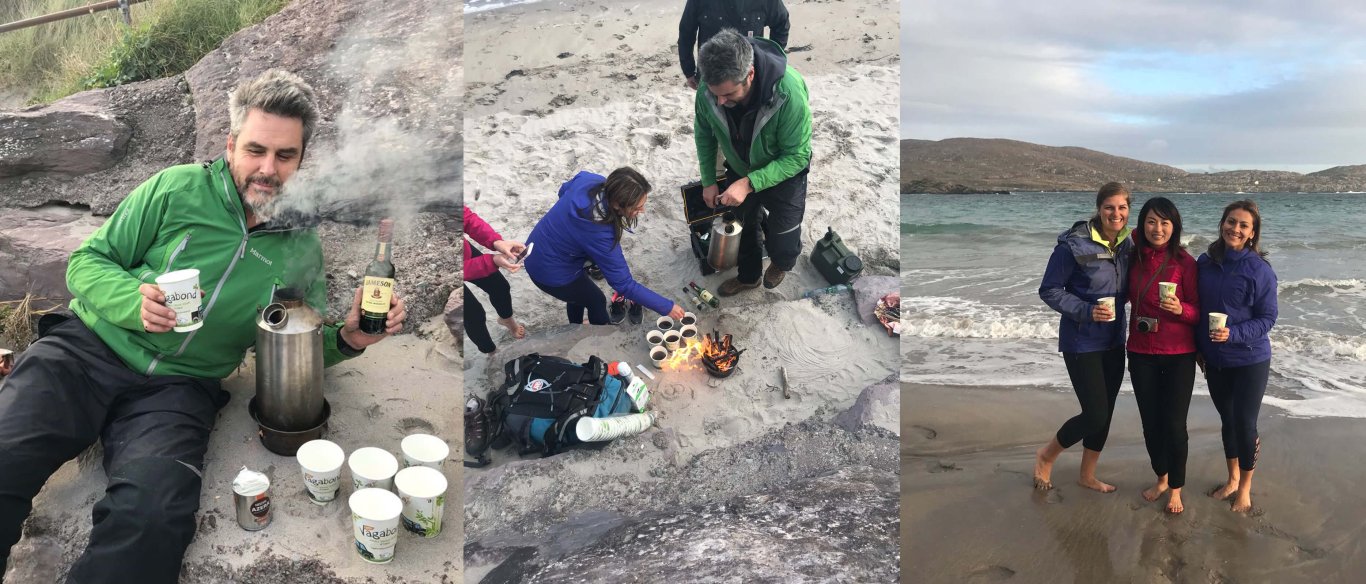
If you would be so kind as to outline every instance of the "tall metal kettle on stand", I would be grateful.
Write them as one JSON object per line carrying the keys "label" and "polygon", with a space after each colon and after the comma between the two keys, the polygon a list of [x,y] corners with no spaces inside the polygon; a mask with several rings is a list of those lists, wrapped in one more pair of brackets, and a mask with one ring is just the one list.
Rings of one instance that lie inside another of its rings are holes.
{"label": "tall metal kettle on stand", "polygon": [[712,232],[707,255],[708,263],[717,271],[727,270],[738,265],[738,252],[742,229],[742,225],[734,212],[726,212],[713,220]]}
{"label": "tall metal kettle on stand", "polygon": [[257,320],[256,363],[256,395],[248,406],[260,429],[261,440],[270,451],[292,456],[303,443],[321,436],[330,413],[330,408],[323,396],[323,320],[321,315],[304,301],[302,293],[292,289],[279,289],[273,295],[272,302],[262,310]]}

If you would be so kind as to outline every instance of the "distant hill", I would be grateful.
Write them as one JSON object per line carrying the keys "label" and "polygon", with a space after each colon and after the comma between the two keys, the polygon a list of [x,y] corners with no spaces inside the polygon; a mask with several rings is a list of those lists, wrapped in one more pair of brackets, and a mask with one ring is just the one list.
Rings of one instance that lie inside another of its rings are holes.
{"label": "distant hill", "polygon": [[1212,173],[1190,173],[1174,167],[1126,158],[1078,147],[1053,147],[1006,139],[953,138],[937,141],[907,139],[901,141],[901,191],[905,193],[961,193],[1015,191],[1093,191],[1106,182],[1121,181],[1135,191],[1156,192],[1305,192],[1366,191],[1366,165],[1340,166],[1308,174],[1283,171],[1241,170]]}

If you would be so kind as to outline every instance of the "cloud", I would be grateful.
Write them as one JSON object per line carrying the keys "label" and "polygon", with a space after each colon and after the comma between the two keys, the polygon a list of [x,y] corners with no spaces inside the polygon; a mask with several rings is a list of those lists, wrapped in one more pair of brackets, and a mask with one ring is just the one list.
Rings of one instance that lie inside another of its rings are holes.
{"label": "cloud", "polygon": [[1077,2],[1022,3],[1005,0],[967,0],[953,3],[902,0],[902,136],[934,140],[960,136],[1008,138],[1052,145],[1072,145],[1184,167],[1237,164],[1300,170],[1366,162],[1366,60],[1366,38],[1358,32],[1366,23],[1366,8],[1342,1],[1307,0],[1291,3],[1264,1],[1150,2],[1117,4]]}

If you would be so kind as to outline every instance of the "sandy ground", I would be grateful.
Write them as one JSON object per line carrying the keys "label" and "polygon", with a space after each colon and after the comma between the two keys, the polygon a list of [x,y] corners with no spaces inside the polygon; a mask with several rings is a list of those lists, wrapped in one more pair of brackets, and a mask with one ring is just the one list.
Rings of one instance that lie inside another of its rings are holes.
{"label": "sandy ground", "polygon": [[[268,452],[256,437],[257,428],[247,412],[247,403],[255,391],[254,365],[249,363],[223,382],[233,399],[221,412],[209,444],[197,535],[187,552],[182,583],[256,582],[277,584],[387,582],[441,583],[458,582],[463,519],[458,495],[447,500],[442,534],[426,539],[401,531],[395,560],[387,565],[367,564],[354,551],[345,497],[350,494],[349,471],[343,470],[344,485],[337,501],[319,507],[307,499],[297,461]],[[325,394],[333,409],[326,438],[338,443],[348,453],[361,446],[376,446],[399,455],[399,441],[409,433],[434,433],[452,444],[452,454],[443,467],[453,494],[459,494],[459,428],[457,423],[458,363],[447,356],[452,350],[437,350],[441,343],[452,343],[441,322],[435,320],[422,326],[433,340],[423,340],[409,334],[393,337],[369,348],[364,355],[325,370]],[[35,501],[35,511],[26,526],[25,537],[15,547],[6,581],[47,582],[63,577],[88,540],[91,507],[102,495],[106,482],[97,453],[88,452],[56,472]],[[236,525],[230,482],[243,465],[266,474],[272,479],[273,523],[260,532],[248,532]]]}
{"label": "sandy ground", "polygon": [[[605,174],[617,166],[634,165],[655,185],[640,226],[622,242],[636,280],[678,300],[690,279],[714,291],[734,271],[703,277],[689,247],[678,188],[698,178],[692,131],[692,94],[683,83],[674,46],[682,2],[600,0],[569,3],[544,2],[470,15],[467,24],[465,202],[508,238],[523,239],[554,201],[558,186],[581,168]],[[633,515],[677,506],[672,480],[697,480],[701,467],[711,472],[687,490],[693,503],[751,492],[760,484],[776,486],[853,462],[861,453],[840,453],[812,468],[795,463],[781,478],[731,476],[722,469],[688,465],[781,428],[825,427],[865,389],[898,371],[897,339],[857,321],[850,295],[803,300],[803,292],[828,285],[803,256],[781,286],[722,300],[722,309],[699,312],[699,329],[734,333],[736,346],[745,349],[739,372],[725,380],[712,379],[699,367],[660,371],[650,384],[661,416],[654,429],[601,450],[519,460],[509,451],[496,452],[492,468],[465,471],[468,581],[477,581],[506,558],[496,548],[574,526],[600,535],[603,515]],[[804,75],[812,98],[814,151],[803,234],[805,254],[831,224],[868,264],[864,274],[895,275],[899,268],[897,217],[897,6],[890,2],[791,2],[791,63]],[[646,324],[599,327],[566,326],[563,304],[536,289],[523,273],[509,275],[518,318],[529,327],[530,337],[516,342],[490,319],[498,352],[488,358],[467,342],[464,367],[467,392],[482,395],[502,380],[501,364],[532,350],[584,361],[591,355],[649,365],[644,335],[657,315],[646,311]],[[777,367],[787,367],[794,397],[782,399]],[[884,418],[889,437],[897,431],[895,410]]]}
{"label": "sandy ground", "polygon": [[1203,494],[1226,477],[1217,414],[1207,398],[1196,396],[1189,416],[1190,446],[1184,514],[1171,517],[1163,511],[1164,502],[1147,503],[1139,495],[1153,480],[1132,395],[1122,393],[1097,476],[1119,487],[1116,493],[1101,494],[1078,486],[1079,446],[1064,453],[1052,471],[1055,489],[1043,494],[1032,489],[1033,454],[1078,407],[1071,394],[1035,388],[983,389],[903,384],[902,445],[903,582],[1343,582],[1366,572],[1365,509],[1356,503],[1365,474],[1357,450],[1345,445],[1360,444],[1366,427],[1352,419],[1294,419],[1264,407],[1259,424],[1263,445],[1254,481],[1252,513],[1243,516]]}

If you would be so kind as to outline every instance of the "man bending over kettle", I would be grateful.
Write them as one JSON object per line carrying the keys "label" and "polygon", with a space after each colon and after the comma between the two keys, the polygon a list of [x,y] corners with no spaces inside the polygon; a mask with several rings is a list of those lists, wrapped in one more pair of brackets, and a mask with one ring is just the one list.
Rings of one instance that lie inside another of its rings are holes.
{"label": "man bending over kettle", "polygon": [[[273,69],[235,89],[229,97],[230,125],[225,154],[211,163],[175,166],[158,173],[127,196],[107,222],[70,255],[67,276],[75,317],[50,328],[18,360],[0,387],[0,578],[36,494],[54,471],[99,439],[103,444],[108,485],[104,498],[95,504],[89,544],[70,570],[68,582],[177,582],[186,548],[194,536],[204,458],[216,413],[230,398],[219,382],[234,370],[256,338],[256,318],[278,284],[304,281],[307,302],[325,314],[326,294],[321,243],[316,231],[273,218],[281,188],[299,167],[318,118],[313,89],[293,74]],[[360,288],[344,324],[324,327],[325,364],[336,364],[401,329],[406,316],[403,300],[393,295],[384,335],[370,336],[359,332]],[[174,332],[176,314],[155,282],[157,276],[189,267],[199,270],[202,326],[190,332]],[[285,271],[307,265],[305,276]]]}

